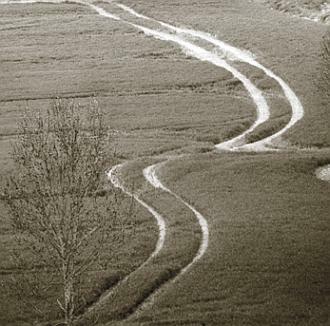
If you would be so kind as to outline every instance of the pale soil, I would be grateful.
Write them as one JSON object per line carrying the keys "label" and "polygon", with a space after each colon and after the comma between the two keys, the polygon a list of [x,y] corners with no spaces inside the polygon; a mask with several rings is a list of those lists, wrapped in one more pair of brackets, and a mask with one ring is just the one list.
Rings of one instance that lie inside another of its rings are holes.
{"label": "pale soil", "polygon": [[321,167],[316,170],[316,174],[317,178],[321,179],[319,180],[328,181],[329,183],[330,179],[330,165],[326,165],[328,166]]}

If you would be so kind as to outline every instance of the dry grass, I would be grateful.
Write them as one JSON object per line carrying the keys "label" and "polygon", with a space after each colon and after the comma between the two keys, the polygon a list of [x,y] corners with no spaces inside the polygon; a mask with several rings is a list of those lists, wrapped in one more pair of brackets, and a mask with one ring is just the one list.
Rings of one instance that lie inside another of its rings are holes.
{"label": "dry grass", "polygon": [[[209,151],[214,143],[235,135],[251,124],[255,116],[255,106],[229,74],[208,64],[186,58],[175,46],[143,36],[125,25],[100,17],[85,8],[71,4],[55,5],[1,6],[2,18],[0,29],[0,68],[3,74],[0,89],[1,114],[0,129],[1,172],[6,173],[12,167],[8,156],[9,142],[14,139],[14,127],[25,106],[40,108],[46,107],[54,96],[77,97],[82,104],[85,97],[96,94],[115,133],[116,143],[108,148],[125,160],[170,153],[197,153]],[[327,198],[328,186],[314,179],[313,170],[316,165],[327,162],[328,154],[320,162],[317,153],[300,154],[291,153],[287,155],[248,155],[223,157],[209,154],[169,165],[163,176],[167,183],[208,217],[211,228],[211,242],[206,258],[179,281],[164,287],[164,293],[156,298],[155,305],[138,316],[136,324],[173,325],[279,325],[326,325],[328,297],[328,245]],[[326,28],[302,20],[292,21],[287,17],[263,7],[237,0],[191,2],[187,0],[125,1],[139,11],[157,18],[207,31],[236,46],[249,49],[257,55],[257,59],[288,82],[301,98],[306,110],[305,118],[287,136],[290,141],[301,146],[317,146],[321,148],[330,146],[328,99],[316,82],[324,71],[321,40]],[[143,198],[164,214],[170,224],[169,241],[160,257],[131,277],[129,282],[117,288],[115,301],[111,299],[95,313],[102,320],[119,319],[133,311],[154,289],[173,277],[195,254],[199,243],[200,235],[194,216],[170,198],[153,191],[142,180],[141,169],[154,161],[148,158],[135,161],[125,171],[125,184],[144,191]],[[142,209],[137,208],[139,227],[135,233],[127,231],[127,240],[114,261],[109,261],[109,270],[96,269],[85,282],[86,300],[90,303],[96,300],[100,293],[142,263],[154,248],[157,233],[154,219]],[[37,316],[22,306],[18,293],[0,291],[0,325],[21,326],[30,324]],[[16,273],[10,264],[9,253],[15,245],[6,214],[2,212],[0,236],[1,249],[0,282],[8,285],[12,273]],[[270,95],[279,96],[279,90],[261,74],[245,65],[234,63],[238,68],[249,76]],[[46,318],[55,318],[56,288],[46,296],[37,298],[37,303],[44,302],[48,310]],[[273,117],[288,116],[289,108],[287,102],[272,99]],[[250,136],[257,139],[282,126],[273,121],[265,128]],[[126,198],[122,205],[129,205]]]}
{"label": "dry grass", "polygon": [[[166,1],[160,0],[156,3],[143,0],[133,1],[125,0],[124,3],[133,7],[138,11],[161,20],[188,26],[217,35],[221,39],[241,48],[247,49],[254,53],[260,62],[287,81],[302,101],[305,111],[305,118],[291,131],[287,134],[287,138],[293,143],[306,146],[330,147],[330,142],[328,106],[328,101],[324,94],[315,83],[322,74],[324,69],[320,64],[322,60],[322,37],[328,29],[325,25],[315,23],[305,20],[293,19],[288,15],[284,15],[270,9],[266,6],[262,6],[249,2],[248,6],[245,1],[222,1],[220,6],[217,2],[202,1],[192,4],[187,0],[182,0],[179,5],[177,0]],[[250,76],[256,73],[254,69],[248,68],[244,65],[238,64],[238,68]],[[285,112],[289,112],[290,108],[287,103],[282,105]],[[233,29],[233,20],[236,24]],[[278,93],[277,86],[274,92]]]}
{"label": "dry grass", "polygon": [[[0,316],[0,325],[20,325],[24,323],[31,325],[35,320],[44,321],[56,320],[62,314],[56,302],[61,294],[60,280],[52,276],[51,269],[44,270],[44,266],[39,265],[34,255],[31,255],[30,249],[17,241],[11,229],[10,222],[2,209],[1,219],[3,226],[1,230],[1,254],[0,277],[2,289],[0,296],[1,307]],[[154,247],[157,235],[156,226],[152,218],[140,207],[135,208],[136,215],[132,215],[124,223],[124,232],[117,238],[121,241],[106,244],[100,260],[92,266],[90,271],[82,280],[80,288],[80,297],[81,311],[98,299],[105,290],[109,289],[125,276],[134,270],[147,259]],[[130,200],[121,196],[122,208],[123,213],[130,207]],[[24,259],[19,265],[12,257],[17,249]],[[136,223],[136,228],[131,224]]]}
{"label": "dry grass", "polygon": [[205,257],[186,275],[176,284],[168,287],[161,297],[156,301],[152,309],[145,310],[131,323],[123,324],[150,325],[300,325],[327,325],[330,317],[328,308],[330,303],[329,286],[330,259],[328,249],[330,244],[328,213],[330,208],[328,199],[329,185],[316,179],[314,173],[316,167],[330,161],[329,153],[321,154],[314,153],[291,154],[239,155],[220,156],[210,155],[170,163],[163,171],[163,177],[169,186],[187,199],[207,217],[211,233],[211,242]]}
{"label": "dry grass", "polygon": [[174,201],[172,196],[156,191],[146,184],[144,180],[141,172],[143,168],[148,163],[140,161],[135,164],[131,164],[125,167],[123,172],[124,180],[134,180],[135,189],[144,189],[142,198],[158,211],[162,215],[166,222],[166,238],[163,249],[157,256],[141,268],[132,273],[127,281],[119,285],[102,304],[97,307],[93,312],[86,315],[77,325],[87,325],[97,319],[99,323],[117,320],[121,320],[128,317],[138,309],[140,305],[146,301],[156,290],[175,278],[181,269],[191,262],[197,251],[199,246],[201,236],[198,224],[194,215],[181,204]]}

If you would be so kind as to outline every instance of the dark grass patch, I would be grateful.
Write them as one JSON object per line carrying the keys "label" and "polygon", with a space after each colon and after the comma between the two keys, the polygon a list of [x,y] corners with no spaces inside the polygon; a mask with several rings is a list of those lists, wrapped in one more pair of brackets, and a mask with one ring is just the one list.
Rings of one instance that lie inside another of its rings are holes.
{"label": "dark grass patch", "polygon": [[253,143],[272,135],[279,131],[286,126],[289,120],[289,117],[285,116],[283,116],[283,117],[271,120],[259,126],[250,134],[246,137],[247,144],[248,143]]}
{"label": "dark grass patch", "polygon": [[82,315],[88,308],[92,306],[99,300],[101,296],[119,283],[124,277],[124,273],[118,273],[111,275],[104,278],[100,276],[99,278],[96,273],[95,277],[96,275],[96,280],[100,280],[97,285],[99,285],[97,287],[93,287],[92,290],[89,290],[88,296],[86,296],[81,304],[81,305],[76,312],[76,315]]}

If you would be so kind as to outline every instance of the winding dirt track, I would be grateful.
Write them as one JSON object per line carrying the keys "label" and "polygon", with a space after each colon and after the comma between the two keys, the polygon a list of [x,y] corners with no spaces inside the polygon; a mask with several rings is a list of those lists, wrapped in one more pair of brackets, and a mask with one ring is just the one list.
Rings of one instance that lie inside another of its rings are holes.
{"label": "winding dirt track", "polygon": [[180,275],[184,274],[188,269],[202,257],[206,251],[208,246],[209,237],[209,233],[208,224],[206,218],[194,208],[194,207],[184,200],[178,195],[165,186],[159,179],[156,173],[159,168],[167,163],[167,161],[160,163],[148,167],[143,170],[144,177],[153,187],[158,188],[170,194],[185,205],[189,209],[193,212],[197,219],[201,229],[202,237],[198,252],[194,257],[192,261],[181,270]]}
{"label": "winding dirt track", "polygon": [[[222,150],[241,150],[246,149],[254,151],[262,151],[267,149],[267,146],[271,147],[271,142],[282,135],[302,118],[304,114],[304,110],[300,101],[294,92],[285,81],[270,70],[255,60],[254,56],[248,51],[237,48],[217,39],[217,38],[207,33],[186,28],[182,28],[171,25],[140,14],[134,10],[122,4],[116,4],[121,8],[126,11],[139,18],[156,22],[162,26],[182,35],[192,36],[211,43],[222,51],[224,56],[232,60],[243,62],[262,70],[266,75],[273,79],[279,84],[291,106],[292,110],[291,118],[288,124],[283,128],[274,134],[259,141],[241,146],[239,144],[247,134],[251,133],[258,125],[266,121],[269,117],[269,110],[261,92],[248,82],[244,84],[258,108],[258,117],[255,123],[246,131],[234,138],[216,145],[216,148]],[[244,82],[236,76],[235,77]]]}
{"label": "winding dirt track", "polygon": [[[118,8],[143,21],[152,21],[160,25],[163,30],[158,30],[125,20],[120,17],[109,12],[97,5],[78,0],[74,2],[85,5],[103,17],[127,24],[141,31],[146,35],[178,45],[185,53],[201,61],[209,62],[216,67],[227,70],[236,78],[241,81],[255,104],[257,113],[257,118],[253,125],[241,134],[233,138],[216,145],[214,149],[229,151],[258,151],[275,150],[271,142],[280,137],[303,117],[304,113],[302,105],[294,92],[284,80],[258,62],[250,52],[239,49],[219,40],[215,37],[209,34],[191,29],[177,27],[140,14],[128,7],[121,4],[115,4]],[[233,60],[244,62],[261,70],[269,77],[278,83],[291,106],[292,112],[290,121],[284,128],[265,138],[254,143],[246,144],[245,137],[270,118],[270,109],[266,100],[261,91],[242,73],[227,62]],[[146,167],[143,171],[144,177],[152,186],[170,194],[177,200],[186,206],[195,216],[200,226],[202,237],[198,251],[189,264],[182,268],[174,280],[189,270],[195,263],[201,259],[207,250],[209,239],[209,232],[207,219],[191,205],[181,197],[163,184],[157,175],[158,170],[164,166],[168,160],[172,160],[179,157],[172,156],[162,162]],[[166,235],[166,226],[164,218],[156,210],[141,199],[137,194],[129,192],[123,185],[119,177],[123,164],[111,168],[108,174],[109,179],[114,186],[121,189],[124,193],[133,198],[154,216],[158,224],[159,234],[156,248],[150,256],[139,268],[146,265],[151,259],[159,254],[163,248]],[[205,41],[219,49],[223,54],[218,54],[204,48],[185,38],[190,36]],[[29,0],[23,1],[2,1],[0,4],[21,3],[34,3],[41,2],[60,3],[65,1]],[[148,297],[138,308],[143,308],[159,291],[158,289]],[[103,301],[109,294],[104,294],[98,302]]]}
{"label": "winding dirt track", "polygon": [[142,200],[135,194],[130,192],[126,189],[124,187],[120,181],[117,175],[120,170],[124,164],[120,164],[113,167],[108,173],[108,177],[111,182],[115,187],[120,189],[126,194],[130,197],[133,197],[137,202],[148,210],[155,218],[157,222],[159,230],[159,235],[157,243],[155,249],[150,256],[144,263],[145,264],[151,259],[158,254],[163,247],[165,239],[166,231],[166,226],[164,218],[151,207]]}
{"label": "winding dirt track", "polygon": [[[178,44],[185,53],[202,61],[206,61],[218,67],[225,69],[242,82],[255,104],[257,109],[257,119],[251,127],[238,136],[217,145],[215,149],[237,151],[246,150],[259,151],[272,150],[272,141],[282,135],[303,117],[303,108],[298,98],[285,81],[255,60],[251,54],[246,51],[241,50],[225,43],[206,33],[189,29],[176,27],[156,20],[140,14],[128,7],[117,3],[118,7],[134,16],[143,20],[153,20],[176,34],[151,29],[137,24],[123,21],[147,34],[161,40]],[[254,143],[248,144],[244,143],[245,137],[255,129],[255,128],[269,119],[269,107],[260,90],[245,76],[233,67],[219,55],[209,51],[183,38],[182,35],[189,36],[193,36],[208,42],[218,47],[225,55],[233,60],[242,61],[260,69],[279,84],[292,108],[292,115],[290,121],[285,127],[274,134]],[[153,187],[158,188],[170,194],[192,211],[197,219],[201,229],[202,237],[198,252],[189,264],[185,266],[174,280],[189,270],[195,263],[201,259],[207,250],[209,238],[209,233],[207,219],[191,205],[178,195],[165,186],[157,176],[158,169],[165,165],[167,161],[165,161],[148,167],[144,169],[143,173],[146,179]],[[152,301],[154,296],[158,294],[158,290],[148,297],[139,309],[143,309],[143,307]],[[107,12],[102,12],[103,15],[107,16]],[[176,157],[170,157],[171,161]]]}
{"label": "winding dirt track", "polygon": [[[304,116],[303,108],[298,98],[293,91],[284,80],[255,60],[253,56],[248,52],[234,47],[225,43],[206,33],[189,29],[176,27],[140,14],[134,10],[124,5],[118,4],[117,6],[136,17],[146,20],[151,20],[176,33],[175,35],[153,30],[139,25],[133,24],[133,26],[141,30],[146,34],[165,41],[173,42],[179,44],[186,53],[202,61],[207,61],[232,73],[232,75],[241,81],[249,93],[257,108],[257,118],[253,125],[241,134],[231,139],[214,146],[217,150],[243,151],[241,150],[259,151],[274,150],[272,146],[272,141],[282,135]],[[229,57],[232,60],[242,61],[260,69],[267,75],[279,84],[292,108],[292,115],[288,124],[283,128],[274,134],[256,142],[249,144],[244,143],[245,137],[255,129],[255,128],[269,119],[269,108],[267,103],[260,90],[252,84],[250,80],[230,65],[218,55],[210,52],[183,39],[181,35],[192,36],[204,40],[216,46],[223,52],[225,57]],[[203,215],[181,197],[172,191],[161,182],[157,175],[157,171],[165,165],[167,161],[175,159],[175,157],[171,157],[167,160],[148,167],[144,169],[143,173],[147,181],[154,187],[162,190],[172,195],[194,213],[199,223],[202,234],[202,238],[199,249],[192,261],[182,269],[176,279],[194,265],[197,261],[201,259],[208,247],[209,235],[207,220]],[[148,298],[147,303],[153,298]]]}
{"label": "winding dirt track", "polygon": [[[148,259],[143,262],[134,272],[135,272],[143,268],[152,259],[160,252],[164,245],[166,232],[166,226],[164,218],[153,208],[145,202],[139,198],[136,194],[132,193],[126,189],[120,181],[117,175],[120,171],[123,168],[124,164],[120,164],[111,168],[107,175],[110,181],[115,187],[119,189],[128,196],[133,198],[136,201],[149,212],[154,216],[158,226],[159,231],[157,243],[154,250],[148,258]],[[98,301],[87,309],[86,314],[94,310],[96,303],[98,305],[104,302],[107,298],[111,296],[112,288],[102,294]],[[124,278],[116,285],[117,287],[126,282],[131,274],[129,274]]]}

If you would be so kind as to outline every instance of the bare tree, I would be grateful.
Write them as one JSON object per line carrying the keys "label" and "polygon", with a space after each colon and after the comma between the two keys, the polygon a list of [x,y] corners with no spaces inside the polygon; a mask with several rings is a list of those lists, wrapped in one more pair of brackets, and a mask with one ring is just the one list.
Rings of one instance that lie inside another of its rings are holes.
{"label": "bare tree", "polygon": [[[18,140],[13,147],[12,157],[15,164],[15,173],[8,177],[2,191],[2,196],[11,215],[14,228],[29,245],[36,257],[61,277],[62,296],[57,301],[63,313],[65,325],[71,325],[77,308],[77,286],[81,277],[100,256],[102,247],[113,235],[113,230],[119,227],[116,206],[112,199],[108,201],[99,196],[102,185],[106,158],[104,147],[107,134],[103,116],[96,102],[92,101],[90,106],[85,109],[71,101],[58,100],[46,113],[38,113],[33,117],[27,113],[19,126]],[[110,205],[104,206],[107,201]]]}

